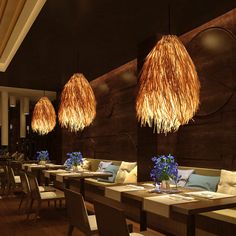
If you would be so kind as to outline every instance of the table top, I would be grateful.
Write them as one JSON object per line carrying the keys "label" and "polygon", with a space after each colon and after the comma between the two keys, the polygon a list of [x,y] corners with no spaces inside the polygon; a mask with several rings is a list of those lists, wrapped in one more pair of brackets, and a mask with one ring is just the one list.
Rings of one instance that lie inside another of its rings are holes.
{"label": "table top", "polygon": [[49,169],[65,169],[65,166],[63,165],[61,165],[50,163],[43,165],[32,163],[34,164],[24,164],[22,165],[22,169],[26,170],[39,169],[39,170],[42,169],[40,170]]}
{"label": "table top", "polygon": [[54,171],[44,171],[44,175],[47,177],[51,176],[51,175],[56,177],[56,180],[63,182],[64,180],[73,179],[80,179],[89,178],[104,177],[108,177],[112,176],[112,173],[108,172],[99,172],[85,171],[77,172],[65,171],[61,170],[61,171],[56,170]]}
{"label": "table top", "polygon": [[202,199],[196,202],[190,203],[180,204],[176,204],[171,206],[171,210],[175,212],[183,214],[188,215],[196,214],[211,211],[218,210],[227,208],[231,208],[236,207],[236,196],[232,196],[234,197],[230,197],[219,199]]}
{"label": "table top", "polygon": [[[218,210],[228,208],[236,207],[236,196],[230,196],[224,195],[227,197],[218,199],[201,198],[199,197],[194,197],[197,201],[192,202],[180,203],[173,204],[169,206],[172,212],[180,213],[185,215],[189,215],[201,213],[209,211]],[[121,196],[122,201],[126,199],[138,201],[141,203],[143,203],[145,199],[152,197],[163,196],[168,194],[163,194],[151,193],[147,191],[152,188],[144,185],[146,189],[133,191],[122,191],[121,194],[122,198]],[[189,193],[194,192],[200,191],[201,190],[188,189],[184,188],[180,188],[181,192],[180,191],[180,195],[187,196]]]}

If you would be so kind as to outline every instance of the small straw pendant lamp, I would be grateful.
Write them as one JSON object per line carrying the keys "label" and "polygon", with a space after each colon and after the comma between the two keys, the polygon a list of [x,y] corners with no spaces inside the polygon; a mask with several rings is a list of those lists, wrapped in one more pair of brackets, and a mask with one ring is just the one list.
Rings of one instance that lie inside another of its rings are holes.
{"label": "small straw pendant lamp", "polygon": [[66,84],[62,92],[61,97],[60,105],[58,114],[59,122],[62,127],[68,128],[71,132],[75,132],[80,131],[91,124],[94,119],[96,115],[96,102],[94,93],[89,83],[82,73],[75,73]]}
{"label": "small straw pendant lamp", "polygon": [[195,67],[186,49],[176,35],[165,35],[159,40],[155,46],[147,56],[141,72],[140,81],[140,86],[136,101],[136,111],[138,120],[141,122],[141,126],[145,126],[148,125],[150,127],[154,126],[154,132],[161,133],[165,133],[177,131],[180,125],[187,124],[196,112],[199,106],[199,102],[200,84]]}
{"label": "small straw pendant lamp", "polygon": [[52,131],[54,128],[56,124],[56,114],[53,106],[51,102],[48,98],[44,96],[45,97],[40,98],[40,99],[36,104],[34,108],[31,124],[32,130],[37,133],[41,135],[45,135]]}

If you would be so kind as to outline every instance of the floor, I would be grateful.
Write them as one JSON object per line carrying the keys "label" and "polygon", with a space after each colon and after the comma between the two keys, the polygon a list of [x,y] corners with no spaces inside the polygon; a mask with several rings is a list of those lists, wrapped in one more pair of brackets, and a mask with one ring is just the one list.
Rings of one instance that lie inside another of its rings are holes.
{"label": "floor", "polygon": [[[66,236],[67,228],[66,213],[65,208],[55,208],[53,204],[49,207],[45,203],[42,207],[40,214],[40,219],[34,220],[33,217],[34,215],[31,216],[31,220],[26,220],[26,216],[23,214],[19,214],[18,209],[20,198],[15,196],[11,196],[7,198],[0,198],[0,235],[3,236],[62,236]],[[72,236],[81,236],[83,235],[79,230],[75,229]],[[136,223],[132,222],[134,231],[138,232],[139,225]],[[87,207],[92,210],[91,204],[87,204]]]}

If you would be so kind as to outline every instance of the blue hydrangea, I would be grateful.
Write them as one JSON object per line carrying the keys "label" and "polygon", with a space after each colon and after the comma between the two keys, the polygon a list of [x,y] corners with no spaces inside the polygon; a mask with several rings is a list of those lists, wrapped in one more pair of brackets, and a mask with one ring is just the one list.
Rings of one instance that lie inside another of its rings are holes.
{"label": "blue hydrangea", "polygon": [[82,152],[70,152],[72,153],[67,153],[67,157],[68,156],[70,157],[65,161],[64,165],[65,165],[67,169],[71,169],[73,165],[74,166],[82,165],[83,163],[83,157],[81,153]]}
{"label": "blue hydrangea", "polygon": [[37,151],[36,154],[36,160],[39,161],[48,161],[49,159],[49,154],[47,150],[43,150],[41,151]]}
{"label": "blue hydrangea", "polygon": [[160,182],[163,180],[168,180],[173,179],[171,180],[177,181],[178,175],[178,165],[175,161],[175,158],[171,155],[170,154],[167,156],[163,155],[155,157],[155,155],[152,159],[154,166],[150,173],[150,175],[153,181],[156,182]]}

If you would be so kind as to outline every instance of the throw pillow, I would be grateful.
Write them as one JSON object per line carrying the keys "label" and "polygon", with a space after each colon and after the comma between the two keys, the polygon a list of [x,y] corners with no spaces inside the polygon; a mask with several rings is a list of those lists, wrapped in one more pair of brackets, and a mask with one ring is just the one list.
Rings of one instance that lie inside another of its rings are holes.
{"label": "throw pillow", "polygon": [[119,166],[113,165],[112,164],[108,165],[105,169],[102,169],[106,172],[108,172],[112,173],[112,176],[111,176],[107,178],[99,178],[96,180],[103,182],[107,182],[114,183],[115,181],[116,176],[119,168]]}
{"label": "throw pillow", "polygon": [[219,184],[220,177],[218,176],[206,176],[195,174],[191,174],[193,175],[190,175],[189,179],[185,187],[192,188],[202,189],[204,190],[213,191],[215,192],[217,188],[218,182]]}
{"label": "throw pillow", "polygon": [[117,183],[124,183],[124,181],[128,173],[130,173],[133,168],[137,165],[137,162],[128,162],[122,161],[122,162],[118,171],[117,174],[115,181]]}
{"label": "throw pillow", "polygon": [[98,166],[98,167],[97,171],[104,171],[105,168],[112,164],[112,162],[109,162],[101,161]]}
{"label": "throw pillow", "polygon": [[91,162],[85,158],[83,158],[83,162],[82,166],[83,170],[90,170],[91,164]]}
{"label": "throw pillow", "polygon": [[236,195],[236,171],[233,171],[221,170],[220,181],[218,187],[217,192],[228,194]]}
{"label": "throw pillow", "polygon": [[127,174],[125,178],[124,183],[137,183],[137,166],[135,166],[131,171],[131,172]]}
{"label": "throw pillow", "polygon": [[193,169],[189,169],[185,170],[179,169],[178,172],[178,177],[179,179],[177,183],[177,186],[184,187],[186,184],[190,176],[194,171]]}

